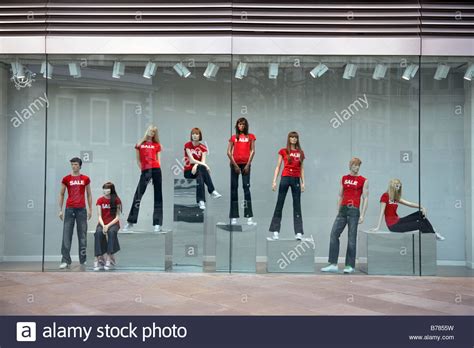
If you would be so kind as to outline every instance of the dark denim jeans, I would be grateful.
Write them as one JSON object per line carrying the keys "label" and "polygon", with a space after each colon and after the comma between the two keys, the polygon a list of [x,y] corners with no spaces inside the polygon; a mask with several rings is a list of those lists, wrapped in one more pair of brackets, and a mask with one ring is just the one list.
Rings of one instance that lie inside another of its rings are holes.
{"label": "dark denim jeans", "polygon": [[407,232],[419,230],[423,233],[435,233],[434,229],[429,220],[425,217],[421,211],[417,211],[407,216],[400,218],[398,222],[388,227],[391,232]]}
{"label": "dark denim jeans", "polygon": [[106,253],[109,254],[114,254],[120,250],[120,246],[118,241],[118,237],[117,237],[120,227],[119,223],[115,223],[114,225],[110,226],[107,233],[107,238],[103,231],[103,227],[99,224],[97,225],[95,234],[94,235],[95,239],[95,243],[94,247],[95,251],[95,256],[100,256]]}
{"label": "dark denim jeans", "polygon": [[193,175],[191,170],[184,171],[184,177],[187,179],[196,179],[197,184],[196,191],[196,200],[198,204],[200,200],[206,202],[205,193],[205,184],[207,187],[209,193],[212,193],[215,189],[209,172],[206,167],[202,165],[198,165],[197,170],[195,175]]}
{"label": "dark denim jeans", "polygon": [[75,223],[77,223],[77,231],[79,250],[79,259],[81,264],[85,264],[86,260],[87,238],[87,213],[86,208],[66,208],[65,210],[63,230],[63,235],[61,251],[62,257],[62,263],[72,264],[72,261],[70,255],[71,246],[74,227]]}
{"label": "dark denim jeans", "polygon": [[[241,170],[243,190],[244,190],[244,202],[243,200],[244,208],[244,217],[248,218],[253,216],[251,197],[250,188],[250,171],[251,169],[249,165],[249,170],[247,174],[243,174],[243,170],[246,164],[240,164],[238,165]],[[238,186],[239,175],[235,171],[233,165],[230,166],[231,176],[231,203],[230,207],[229,218],[239,218]]]}
{"label": "dark denim jeans", "polygon": [[359,208],[351,206],[340,206],[339,212],[333,225],[330,237],[329,259],[329,263],[334,264],[338,264],[339,249],[340,243],[339,238],[346,225],[348,225],[348,242],[346,254],[345,265],[348,266],[355,267],[358,222],[360,215]]}
{"label": "dark denim jeans", "polygon": [[293,200],[293,210],[294,232],[303,234],[303,226],[301,208],[301,194],[300,177],[295,177],[283,176],[280,181],[278,194],[278,198],[269,230],[269,231],[273,232],[275,231],[280,232],[281,225],[282,213],[283,208],[285,199],[289,188],[291,187],[291,189]]}
{"label": "dark denim jeans", "polygon": [[163,208],[162,185],[162,174],[160,168],[154,168],[150,169],[144,170],[141,173],[140,179],[135,193],[133,201],[127,221],[127,222],[132,223],[137,223],[141,200],[146,190],[148,183],[153,179],[154,200],[153,225],[162,225],[163,219]]}

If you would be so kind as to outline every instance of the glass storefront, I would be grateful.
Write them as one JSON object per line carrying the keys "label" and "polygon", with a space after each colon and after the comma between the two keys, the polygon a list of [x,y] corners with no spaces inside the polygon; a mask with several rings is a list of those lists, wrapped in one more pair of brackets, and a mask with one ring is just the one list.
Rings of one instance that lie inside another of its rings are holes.
{"label": "glass storefront", "polygon": [[[71,172],[70,159],[79,156],[83,162],[81,172],[90,177],[93,209],[87,228],[87,270],[92,270],[94,234],[98,219],[95,205],[105,182],[112,181],[123,204],[121,227],[125,226],[140,175],[134,147],[150,125],[157,125],[162,148],[161,160],[163,207],[162,232],[153,232],[154,197],[152,184],[147,186],[133,233],[118,232],[121,249],[117,256],[117,269],[127,270],[190,271],[260,271],[275,255],[269,255],[269,229],[279,192],[271,189],[279,149],[286,147],[288,132],[297,131],[304,154],[305,189],[301,196],[301,212],[305,239],[311,240],[317,269],[327,263],[331,230],[336,216],[341,177],[349,172],[349,162],[354,156],[362,159],[360,174],[369,179],[368,208],[363,222],[359,226],[359,237],[378,224],[381,197],[392,179],[400,179],[404,199],[414,207],[399,205],[398,214],[404,216],[419,212],[418,205],[424,207],[433,226],[446,240],[440,241],[413,236],[407,256],[414,265],[421,261],[421,267],[414,267],[412,274],[430,274],[422,258],[433,254],[440,272],[449,275],[472,265],[472,173],[473,89],[467,71],[472,65],[473,57],[360,56],[149,55],[4,55],[0,57],[0,159],[0,270],[57,271],[60,262],[63,224],[58,215],[58,201],[62,178]],[[250,191],[254,225],[248,225],[245,213],[247,204],[240,180],[238,190],[239,228],[229,224],[231,200],[229,160],[227,154],[229,139],[235,132],[236,121],[244,116],[248,120],[250,133],[255,134],[255,155],[250,170]],[[184,147],[194,126],[200,128],[207,150],[207,161],[215,188],[223,197],[215,200],[206,193],[206,210],[196,209],[195,183],[184,179],[185,156]],[[292,197],[289,191],[284,204],[280,241],[294,240]],[[78,239],[74,230],[71,252],[74,270],[79,268]],[[341,235],[340,262],[344,262],[347,240],[347,230]],[[363,249],[366,241],[359,240],[359,264],[370,262]],[[388,231],[383,219],[379,232]],[[32,86],[18,86],[29,78]]]}

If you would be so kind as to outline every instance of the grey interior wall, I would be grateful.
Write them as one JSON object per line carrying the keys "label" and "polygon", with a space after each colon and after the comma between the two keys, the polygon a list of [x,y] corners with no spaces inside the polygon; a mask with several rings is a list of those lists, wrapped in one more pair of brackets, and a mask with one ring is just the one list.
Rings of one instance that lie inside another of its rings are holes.
{"label": "grey interior wall", "polygon": [[[39,78],[30,88],[16,89],[9,79],[6,86],[7,110],[7,121],[6,128],[7,134],[6,155],[8,160],[6,164],[6,186],[5,195],[7,203],[6,207],[4,256],[6,260],[41,260],[43,239],[44,178],[45,156],[45,119],[47,103],[38,98],[45,98],[45,81]],[[10,121],[19,115],[23,116],[18,124]]]}
{"label": "grey interior wall", "polygon": [[428,216],[435,229],[446,237],[446,241],[437,243],[438,260],[465,261],[465,240],[467,228],[465,224],[465,216],[470,214],[466,211],[465,199],[466,184],[465,179],[465,165],[470,165],[470,162],[465,162],[464,119],[468,117],[466,108],[469,101],[465,98],[463,74],[452,72],[446,79],[439,81],[432,79],[436,70],[427,68],[422,70],[421,133],[421,201],[428,211]]}
{"label": "grey interior wall", "polygon": [[7,154],[7,92],[8,72],[5,68],[1,68],[0,71],[0,163],[2,164],[0,167],[0,192],[3,194],[0,194],[0,260],[2,260],[4,255],[5,225],[6,197],[4,193],[6,189],[6,186]]}
{"label": "grey interior wall", "polygon": [[474,207],[473,203],[474,199],[474,192],[473,188],[474,176],[474,139],[473,135],[474,129],[474,90],[469,81],[465,81],[465,107],[464,122],[465,166],[465,207],[466,211],[465,218],[466,226],[465,230],[466,236],[466,244],[465,248],[466,252],[466,263],[469,268],[474,268],[473,256],[474,252],[473,223],[472,217],[474,212]]}

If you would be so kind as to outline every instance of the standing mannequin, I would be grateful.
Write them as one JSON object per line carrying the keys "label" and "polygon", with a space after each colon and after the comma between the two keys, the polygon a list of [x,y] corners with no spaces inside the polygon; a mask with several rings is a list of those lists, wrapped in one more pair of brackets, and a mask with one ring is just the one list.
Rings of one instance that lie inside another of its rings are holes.
{"label": "standing mannequin", "polygon": [[219,198],[223,196],[215,190],[210,174],[210,167],[206,164],[207,150],[206,146],[200,142],[202,139],[202,131],[198,128],[192,128],[190,136],[190,141],[184,145],[185,159],[184,177],[187,179],[196,179],[197,183],[196,194],[196,200],[199,205],[200,209],[205,210],[205,185],[207,186],[209,194],[214,198]]}
{"label": "standing mannequin", "polygon": [[281,178],[278,193],[278,198],[269,230],[273,234],[272,238],[275,240],[279,239],[279,234],[281,226],[282,212],[287,192],[291,186],[293,200],[293,209],[294,231],[297,240],[301,240],[303,233],[303,226],[301,208],[301,192],[304,192],[304,170],[303,163],[305,156],[299,142],[299,136],[297,132],[289,132],[287,139],[287,147],[279,150],[278,162],[275,169],[272,187],[274,192],[276,189],[276,183],[282,162],[284,163],[284,167]]}
{"label": "standing mannequin", "polygon": [[255,135],[249,132],[249,125],[246,118],[240,118],[236,121],[235,130],[236,134],[229,139],[227,154],[230,161],[231,173],[231,202],[229,216],[231,220],[231,224],[237,224],[237,218],[239,217],[238,186],[238,178],[241,173],[242,179],[244,194],[244,215],[247,219],[247,224],[254,225],[250,188],[250,175],[251,163],[255,155],[255,143],[256,139]]}
{"label": "standing mannequin", "polygon": [[[418,204],[407,201],[402,198],[402,182],[398,179],[390,179],[388,190],[380,197],[381,208],[377,226],[369,231],[375,232],[379,230],[380,228],[383,216],[385,216],[386,225],[391,232],[406,232],[419,230],[423,233],[435,233],[438,240],[445,240],[445,237],[436,232],[426,216],[427,214],[426,209]],[[399,218],[397,213],[398,203],[410,207],[419,209],[418,211],[407,216]]]}
{"label": "standing mannequin", "polygon": [[103,185],[103,196],[99,198],[96,203],[98,215],[98,224],[94,235],[95,239],[95,252],[94,271],[100,270],[99,258],[105,258],[105,264],[102,268],[109,271],[114,263],[113,255],[121,249],[117,237],[120,226],[119,219],[121,211],[121,201],[116,192],[114,184],[110,182],[108,182]]}
{"label": "standing mannequin", "polygon": [[159,141],[158,130],[156,126],[150,125],[147,129],[144,136],[135,147],[137,164],[141,172],[140,178],[134,197],[133,201],[124,231],[129,231],[137,221],[142,197],[146,190],[148,184],[152,179],[154,191],[154,207],[153,218],[154,232],[160,232],[163,219],[162,177],[160,165],[161,164],[160,157],[161,145]]}
{"label": "standing mannequin", "polygon": [[[63,269],[70,268],[72,261],[70,256],[70,252],[73,232],[75,223],[77,223],[77,232],[79,248],[79,256],[81,268],[85,268],[86,262],[87,236],[87,220],[91,219],[92,199],[89,177],[80,173],[83,161],[79,158],[75,157],[70,160],[72,171],[70,175],[65,176],[62,180],[59,198],[59,218],[64,221],[63,230],[63,235],[61,251],[62,259],[59,269]],[[67,188],[68,196],[66,203],[66,207],[64,217],[62,212],[63,207],[64,197]],[[85,193],[87,193],[87,198],[88,208],[86,212]]]}
{"label": "standing mannequin", "polygon": [[362,162],[359,158],[352,158],[349,164],[350,174],[343,176],[341,182],[338,203],[337,205],[338,213],[332,229],[330,238],[329,261],[329,265],[321,269],[322,272],[338,272],[339,238],[346,225],[348,225],[348,241],[345,264],[344,273],[353,273],[355,269],[357,234],[358,224],[363,223],[368,203],[368,191],[369,187],[368,180],[359,174],[360,166]]}

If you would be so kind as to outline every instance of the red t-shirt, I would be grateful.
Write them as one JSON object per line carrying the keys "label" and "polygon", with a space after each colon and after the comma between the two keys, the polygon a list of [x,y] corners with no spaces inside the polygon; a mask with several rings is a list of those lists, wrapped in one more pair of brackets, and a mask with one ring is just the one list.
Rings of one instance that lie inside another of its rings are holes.
{"label": "red t-shirt", "polygon": [[66,203],[66,208],[86,208],[85,195],[86,186],[90,184],[90,180],[88,176],[82,174],[77,176],[69,175],[65,176],[62,180],[62,184],[66,185],[68,196]]}
{"label": "red t-shirt", "polygon": [[141,167],[141,171],[153,168],[160,168],[160,164],[157,158],[157,153],[161,151],[161,145],[158,143],[150,141],[147,141],[135,146],[136,149],[139,150],[140,155]]}
{"label": "red t-shirt", "polygon": [[254,134],[249,133],[248,135],[242,134],[238,136],[234,135],[228,140],[234,144],[233,153],[233,158],[237,164],[247,164],[250,157],[251,143],[257,139]]}
{"label": "red t-shirt", "polygon": [[399,218],[397,214],[398,203],[396,201],[392,201],[389,199],[389,195],[387,192],[383,193],[380,199],[380,202],[386,203],[385,212],[384,210],[385,219],[387,226],[391,226],[399,221]]}
{"label": "red t-shirt", "polygon": [[364,184],[367,179],[362,176],[354,176],[349,174],[342,177],[343,193],[343,197],[341,205],[357,207],[357,209],[360,205],[360,198],[362,194],[363,190]]}
{"label": "red t-shirt", "polygon": [[[289,156],[288,156],[286,148],[281,148],[278,153],[282,156],[284,163],[284,168],[281,176],[297,177],[301,177],[301,159],[303,155],[303,151],[299,150],[291,150]],[[291,162],[290,164],[289,157],[291,157]]]}
{"label": "red t-shirt", "polygon": [[193,159],[198,160],[196,161],[201,161],[203,153],[207,152],[207,150],[206,146],[200,143],[196,146],[195,147],[191,141],[188,141],[184,146],[185,165],[184,169],[185,171],[192,170],[194,164],[192,164],[188,157],[186,149],[189,149],[192,155]]}
{"label": "red t-shirt", "polygon": [[[116,216],[111,216],[111,208],[110,204],[111,200],[109,197],[109,199],[104,196],[98,198],[96,205],[101,207],[101,214],[104,224],[109,224],[115,217]],[[119,197],[116,197],[116,206],[121,205],[121,201]]]}

